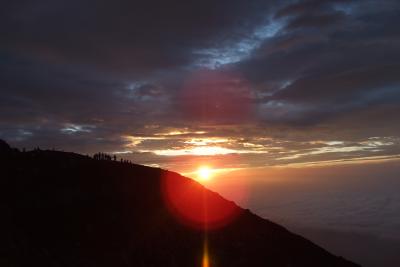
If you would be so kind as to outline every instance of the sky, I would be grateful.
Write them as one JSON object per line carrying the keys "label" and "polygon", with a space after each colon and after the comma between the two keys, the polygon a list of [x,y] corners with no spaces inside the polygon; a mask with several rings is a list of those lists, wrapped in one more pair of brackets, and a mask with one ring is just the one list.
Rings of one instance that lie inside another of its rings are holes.
{"label": "sky", "polygon": [[218,169],[255,168],[269,166],[327,164],[356,161],[394,159],[400,156],[400,95],[399,2],[395,1],[182,1],[150,3],[139,3],[131,1],[59,1],[5,1],[0,20],[2,39],[0,46],[0,137],[19,147],[34,147],[55,148],[90,154],[99,151],[114,153],[133,161],[188,173],[195,162],[210,162]]}
{"label": "sky", "polygon": [[[395,171],[386,174],[385,164],[400,165],[400,2],[396,0],[277,1],[207,0],[200,1],[56,0],[3,0],[0,12],[0,137],[16,147],[30,149],[37,147],[91,154],[102,151],[142,164],[165,168],[193,177],[198,166],[207,165],[212,169],[214,177],[241,177],[241,182],[251,179],[271,178],[271,172],[282,177],[295,177],[305,171],[310,177],[325,176],[338,185],[344,179],[365,176],[399,178]],[[314,168],[324,168],[337,174],[322,173]],[[263,214],[262,204],[253,206]],[[358,190],[347,183],[347,189]],[[318,191],[322,187],[308,186]],[[379,197],[386,194],[373,191]],[[367,184],[357,179],[362,186]],[[286,185],[294,184],[292,179]]]}
{"label": "sky", "polygon": [[193,162],[211,162],[218,169],[247,168],[301,164],[328,164],[335,162],[399,158],[400,152],[400,96],[399,1],[393,1],[208,1],[167,1],[152,2],[83,0],[79,1],[11,1],[4,1],[0,16],[0,28],[2,39],[0,46],[0,137],[18,147],[33,147],[54,148],[90,154],[100,151],[119,154],[124,158],[140,163],[189,173]]}

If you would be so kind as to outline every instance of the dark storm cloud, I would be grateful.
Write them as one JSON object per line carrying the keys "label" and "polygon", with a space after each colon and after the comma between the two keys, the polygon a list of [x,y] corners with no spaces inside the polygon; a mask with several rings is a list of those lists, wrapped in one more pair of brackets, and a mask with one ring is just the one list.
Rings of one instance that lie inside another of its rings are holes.
{"label": "dark storm cloud", "polygon": [[300,16],[294,19],[287,25],[287,29],[305,28],[308,27],[315,27],[319,28],[329,26],[339,22],[344,18],[344,15],[340,12],[338,12],[334,14],[318,15],[308,15]]}
{"label": "dark storm cloud", "polygon": [[[275,138],[276,142],[291,141],[283,149],[295,148],[297,142],[305,142],[309,149],[314,149],[309,140],[332,140],[359,141],[374,136],[397,136],[400,94],[399,5],[397,1],[239,1],[161,1],[157,3],[129,1],[44,1],[4,1],[0,14],[0,28],[2,39],[0,46],[0,137],[28,147],[37,144],[49,147],[66,144],[61,148],[87,152],[103,151],[124,151],[129,144],[128,136],[155,138],[159,132],[186,131],[185,138],[196,138],[201,131],[207,137],[232,137],[238,144],[224,143],[228,149],[247,149],[239,139],[246,138],[254,150],[269,145],[257,141],[261,136]],[[137,149],[148,150],[173,146],[176,139],[168,138],[143,142]],[[255,162],[257,155],[246,155]]]}
{"label": "dark storm cloud", "polygon": [[[193,50],[218,44],[233,42],[243,33],[252,28],[263,20],[270,3],[263,2],[247,4],[242,1],[167,1],[157,3],[126,1],[62,1],[3,1],[0,19],[0,28],[2,39],[0,46],[1,67],[1,119],[2,129],[15,129],[13,136],[24,129],[32,129],[32,125],[45,125],[57,131],[66,123],[95,125],[97,134],[104,131],[121,135],[127,132],[140,131],[145,124],[163,124],[164,119],[169,125],[178,115],[176,110],[169,108],[169,99],[173,98],[189,66],[200,56]],[[38,135],[47,135],[37,130],[31,139]],[[6,131],[2,131],[2,138],[10,138]]]}
{"label": "dark storm cloud", "polygon": [[[111,89],[120,90],[121,84],[116,81],[102,79],[101,77],[95,77],[93,72],[74,66],[68,66],[50,65],[28,60],[3,55],[0,64],[0,80],[2,87],[2,92],[0,99],[2,106],[2,111],[1,116],[3,121],[10,117],[15,120],[28,120],[44,118],[51,116],[58,118],[71,119],[90,119],[91,115],[98,114],[103,114],[106,109],[112,109],[117,104],[107,100],[114,100],[113,96],[117,93]],[[19,109],[22,111],[13,115],[5,111],[8,109],[12,110]],[[80,114],[76,114],[78,109]]]}
{"label": "dark storm cloud", "polygon": [[156,3],[148,1],[100,1],[96,0],[72,1],[59,1],[26,1],[22,2],[7,1],[3,8],[1,28],[3,40],[1,47],[48,61],[88,64],[116,71],[132,71],[136,73],[152,72],[166,68],[182,67],[191,62],[193,56],[192,48],[196,47],[201,48],[215,42],[227,42],[235,40],[237,33],[244,32],[262,20],[267,8],[270,4],[259,1],[250,4],[240,1],[160,1]]}
{"label": "dark storm cloud", "polygon": [[352,111],[366,108],[382,108],[382,105],[398,105],[400,97],[399,61],[400,57],[399,42],[398,18],[399,5],[390,1],[384,2],[375,10],[376,3],[367,1],[350,3],[347,7],[344,1],[335,2],[313,1],[311,2],[299,2],[281,9],[275,17],[286,18],[286,26],[276,37],[267,40],[249,59],[238,64],[238,68],[242,69],[254,84],[260,96],[258,100],[261,104],[261,114],[265,120],[302,124],[314,124],[323,122],[328,118],[344,116],[352,116]]}
{"label": "dark storm cloud", "polygon": [[306,13],[310,14],[311,13],[318,13],[331,10],[333,6],[343,4],[350,4],[354,0],[332,0],[328,1],[324,0],[310,0],[306,1],[296,1],[289,4],[285,6],[275,13],[275,18],[279,18],[288,16],[292,16],[301,15]]}

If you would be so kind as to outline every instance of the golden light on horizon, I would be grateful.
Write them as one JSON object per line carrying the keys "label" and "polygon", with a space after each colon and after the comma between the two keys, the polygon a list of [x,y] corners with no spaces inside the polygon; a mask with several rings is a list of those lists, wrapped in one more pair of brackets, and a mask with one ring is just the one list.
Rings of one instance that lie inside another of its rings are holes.
{"label": "golden light on horizon", "polygon": [[211,179],[213,175],[213,171],[210,167],[206,166],[202,166],[198,168],[197,172],[197,176],[199,180],[203,181],[207,181]]}

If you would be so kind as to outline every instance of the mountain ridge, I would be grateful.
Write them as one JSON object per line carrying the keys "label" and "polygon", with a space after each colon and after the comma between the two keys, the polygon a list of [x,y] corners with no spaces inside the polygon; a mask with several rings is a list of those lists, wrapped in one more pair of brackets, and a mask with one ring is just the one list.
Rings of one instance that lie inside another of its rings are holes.
{"label": "mountain ridge", "polygon": [[0,266],[200,266],[203,251],[204,235],[203,229],[195,228],[178,220],[166,203],[162,190],[163,177],[168,177],[180,186],[194,188],[195,195],[200,189],[204,191],[215,206],[225,206],[234,205],[240,212],[232,221],[222,227],[207,232],[211,266],[338,266],[360,266],[344,259],[333,255],[304,238],[290,232],[283,227],[243,209],[194,181],[176,173],[160,169],[134,164],[109,160],[95,160],[89,157],[74,153],[36,149],[28,152],[19,152],[11,148],[0,153],[2,179],[0,181],[1,204],[0,209],[4,219],[0,222],[0,233],[5,237],[0,242]]}

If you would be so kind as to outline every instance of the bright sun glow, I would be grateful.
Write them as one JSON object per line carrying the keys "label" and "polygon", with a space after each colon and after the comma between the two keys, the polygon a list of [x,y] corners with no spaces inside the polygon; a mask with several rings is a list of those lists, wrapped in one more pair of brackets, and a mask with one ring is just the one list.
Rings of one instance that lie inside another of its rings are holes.
{"label": "bright sun glow", "polygon": [[212,169],[211,169],[207,166],[201,166],[197,171],[197,175],[198,179],[203,180],[201,181],[206,181],[211,179],[212,177]]}

